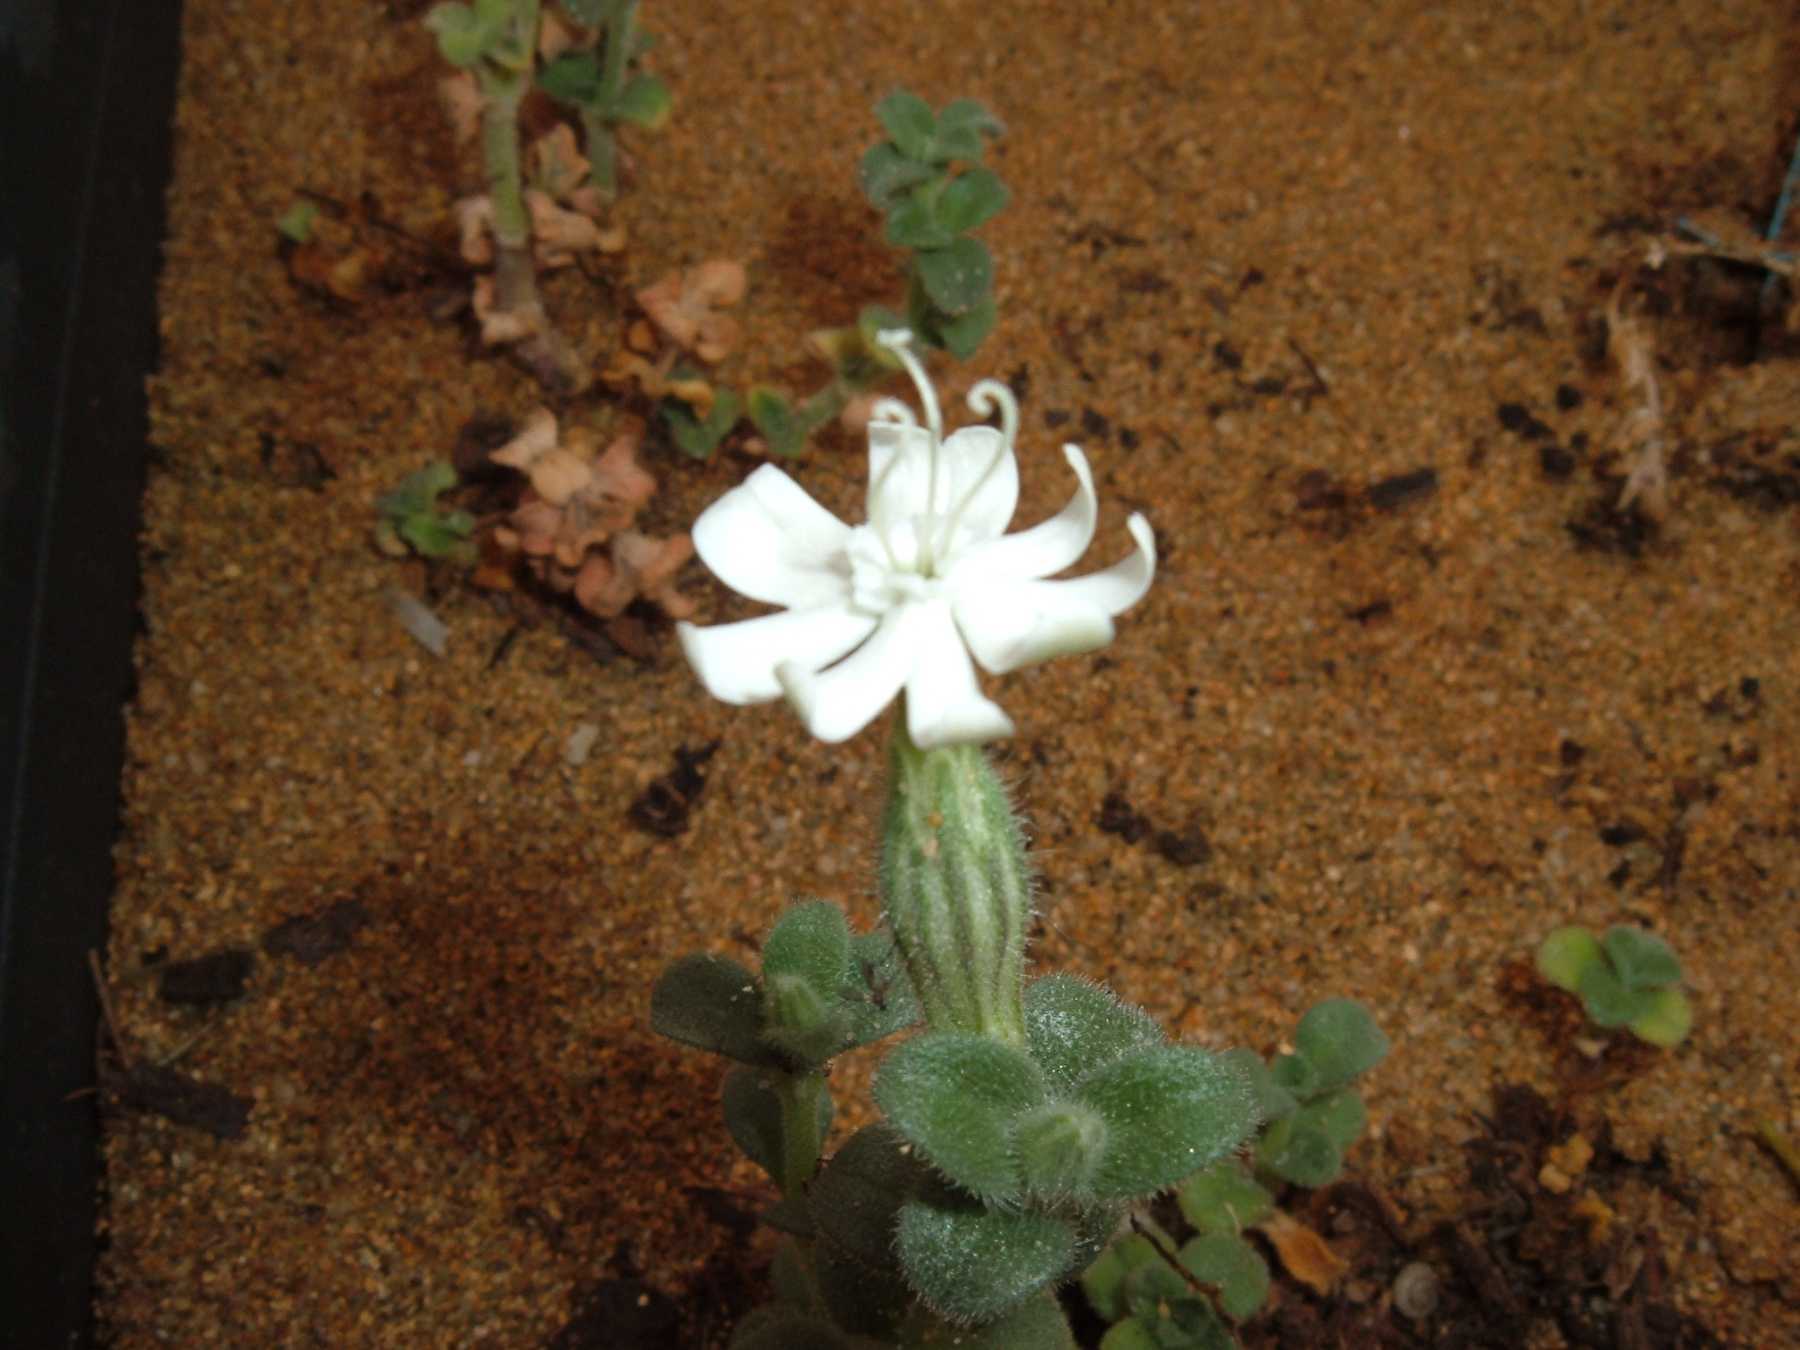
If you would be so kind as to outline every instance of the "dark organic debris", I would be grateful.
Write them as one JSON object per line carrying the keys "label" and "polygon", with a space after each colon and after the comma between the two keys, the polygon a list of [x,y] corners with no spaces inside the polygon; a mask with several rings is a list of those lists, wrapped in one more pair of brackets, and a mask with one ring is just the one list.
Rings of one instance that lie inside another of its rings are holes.
{"label": "dark organic debris", "polygon": [[665,1294],[635,1278],[606,1278],[579,1295],[571,1319],[547,1342],[546,1350],[664,1350],[680,1343],[681,1317],[679,1306]]}
{"label": "dark organic debris", "polygon": [[1409,502],[1434,494],[1438,487],[1438,474],[1434,467],[1426,467],[1386,478],[1371,485],[1366,491],[1369,504],[1379,510],[1392,510]]}
{"label": "dark organic debris", "polygon": [[717,750],[720,743],[715,740],[695,749],[677,748],[675,767],[649,784],[629,808],[628,816],[632,823],[647,832],[667,838],[679,836],[688,826],[690,813],[704,789],[705,781],[701,769]]}
{"label": "dark organic debris", "polygon": [[1105,796],[1096,817],[1096,825],[1102,831],[1119,837],[1129,844],[1136,844],[1151,832],[1152,827],[1148,818],[1134,808],[1126,797],[1118,791],[1110,791]]}
{"label": "dark organic debris", "polygon": [[254,954],[247,949],[229,947],[198,957],[170,963],[159,970],[158,993],[163,1001],[176,1004],[205,1007],[228,1002],[241,996],[254,966]]}
{"label": "dark organic debris", "polygon": [[252,1102],[217,1084],[207,1083],[164,1065],[145,1064],[105,1075],[104,1084],[122,1109],[155,1115],[178,1125],[199,1129],[222,1141],[238,1140],[246,1131]]}
{"label": "dark organic debris", "polygon": [[271,955],[289,956],[309,968],[350,947],[356,932],[371,920],[366,908],[357,900],[342,900],[321,911],[289,918],[269,929],[261,940],[264,950]]}

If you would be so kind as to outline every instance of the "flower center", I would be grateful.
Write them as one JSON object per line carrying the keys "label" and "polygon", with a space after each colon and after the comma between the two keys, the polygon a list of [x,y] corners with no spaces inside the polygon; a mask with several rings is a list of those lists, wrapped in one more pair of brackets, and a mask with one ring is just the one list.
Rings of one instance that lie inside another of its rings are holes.
{"label": "flower center", "polygon": [[[895,604],[931,598],[943,593],[943,583],[960,549],[970,541],[972,533],[964,520],[972,503],[1012,450],[1018,425],[1017,405],[1009,389],[994,379],[980,381],[968,392],[969,407],[984,416],[1000,412],[1002,440],[986,464],[959,487],[945,460],[942,420],[937,398],[920,362],[909,349],[911,334],[904,330],[877,333],[876,341],[894,353],[915,384],[925,411],[929,461],[922,509],[875,519],[853,531],[849,547],[853,593],[857,605],[880,613]],[[920,425],[909,406],[888,397],[877,402],[871,419],[915,428]],[[939,509],[940,496],[956,494]],[[872,497],[878,502],[884,498],[878,487]],[[898,456],[886,472],[900,468]]]}

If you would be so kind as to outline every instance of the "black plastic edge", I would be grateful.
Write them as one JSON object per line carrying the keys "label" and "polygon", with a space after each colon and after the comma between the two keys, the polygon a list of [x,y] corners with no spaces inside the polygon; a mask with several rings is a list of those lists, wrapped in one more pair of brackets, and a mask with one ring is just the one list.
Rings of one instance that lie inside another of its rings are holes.
{"label": "black plastic edge", "polygon": [[0,1298],[7,1344],[54,1349],[90,1344],[98,1175],[94,1083],[97,1006],[85,955],[103,944],[118,822],[124,703],[129,699],[137,605],[136,547],[147,438],[144,379],[156,360],[155,285],[164,225],[181,13],[174,0],[14,0],[0,9]]}

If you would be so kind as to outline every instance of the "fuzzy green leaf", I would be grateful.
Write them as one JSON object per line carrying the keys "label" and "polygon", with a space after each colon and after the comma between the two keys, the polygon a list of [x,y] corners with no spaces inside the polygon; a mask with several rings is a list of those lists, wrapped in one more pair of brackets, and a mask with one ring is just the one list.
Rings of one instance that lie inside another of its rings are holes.
{"label": "fuzzy green leaf", "polygon": [[1163,1344],[1148,1325],[1134,1317],[1128,1317],[1122,1321],[1117,1321],[1106,1331],[1099,1344],[1099,1350],[1164,1350]]}
{"label": "fuzzy green leaf", "polygon": [[934,1205],[911,1200],[901,1207],[896,1232],[896,1249],[906,1281],[923,1300],[943,1316],[957,1322],[983,1322],[1001,1316],[1068,1271],[1075,1251],[1075,1235],[1065,1223],[1048,1215],[1031,1211],[986,1209],[975,1205]]}
{"label": "fuzzy green leaf", "polygon": [[971,169],[954,179],[944,188],[935,205],[934,215],[943,228],[953,233],[963,233],[978,227],[996,215],[1008,204],[1010,194],[997,175],[987,168],[979,167]]}
{"label": "fuzzy green leaf", "polygon": [[441,516],[428,514],[413,515],[399,519],[396,523],[397,533],[423,557],[465,560],[473,558],[474,550],[470,540],[475,524],[474,518],[465,511],[454,511]]}
{"label": "fuzzy green leaf", "polygon": [[1237,1147],[1258,1124],[1253,1089],[1240,1067],[1196,1047],[1171,1045],[1144,1050],[1118,1061],[1081,1080],[1074,1097],[1095,1109],[1108,1124],[1108,1154],[1093,1187],[1098,1196],[1126,1199],[1160,1189],[1205,1166]]}
{"label": "fuzzy green leaf", "polygon": [[628,123],[650,130],[655,130],[667,123],[672,107],[672,97],[665,83],[655,75],[637,75],[627,82],[609,113],[614,120]]}
{"label": "fuzzy green leaf", "polygon": [[829,1242],[817,1244],[814,1259],[818,1291],[834,1322],[843,1330],[885,1342],[892,1341],[897,1324],[914,1301],[910,1291],[900,1278],[890,1253],[879,1268],[872,1268]]}
{"label": "fuzzy green leaf", "polygon": [[1161,1260],[1154,1242],[1142,1234],[1133,1232],[1122,1236],[1112,1243],[1080,1275],[1080,1284],[1092,1308],[1104,1321],[1115,1322],[1127,1314],[1124,1298],[1124,1282],[1131,1271],[1142,1265]]}
{"label": "fuzzy green leaf", "polygon": [[1182,1182],[1177,1193],[1178,1204],[1185,1218],[1200,1232],[1237,1233],[1261,1221],[1274,1211],[1274,1200],[1270,1192],[1255,1180],[1235,1157],[1223,1159]]}
{"label": "fuzzy green leaf", "polygon": [[1642,1040],[1665,1049],[1672,1049],[1684,1039],[1691,1029],[1693,1020],[1692,1007],[1686,995],[1680,989],[1651,990],[1653,1006],[1630,1023],[1630,1030]]}
{"label": "fuzzy green leaf", "polygon": [[1140,1267],[1126,1279],[1126,1299],[1135,1319],[1147,1326],[1160,1350],[1236,1350],[1236,1343],[1209,1298],[1192,1290],[1184,1277],[1160,1259],[1153,1264]]}
{"label": "fuzzy green leaf", "polygon": [[[937,1340],[928,1343],[952,1345],[957,1350],[1077,1350],[1068,1322],[1052,1290],[1046,1289],[994,1320],[972,1328],[958,1328],[949,1341]],[[902,1344],[927,1344],[923,1338]]]}
{"label": "fuzzy green leaf", "polygon": [[1617,925],[1608,929],[1600,942],[1623,987],[1632,990],[1652,990],[1681,983],[1682,973],[1678,959],[1665,941],[1641,929],[1626,925]]}
{"label": "fuzzy green leaf", "polygon": [[1027,1191],[1045,1201],[1086,1198],[1107,1151],[1107,1124],[1093,1109],[1081,1103],[1062,1101],[1041,1107],[1020,1118],[1014,1133],[1016,1154]]}
{"label": "fuzzy green leaf", "polygon": [[1255,1314],[1266,1300],[1271,1282],[1268,1267],[1256,1250],[1239,1236],[1223,1233],[1207,1233],[1193,1238],[1182,1247],[1178,1258],[1183,1267],[1203,1283],[1218,1289],[1221,1305],[1228,1316],[1241,1321]]}
{"label": "fuzzy green leaf", "polygon": [[993,263],[989,251],[981,241],[961,236],[945,248],[919,251],[914,255],[914,266],[921,283],[932,303],[951,316],[965,314],[987,297],[993,283]]}
{"label": "fuzzy green leaf", "polygon": [[1378,1063],[1387,1053],[1389,1042],[1366,1007],[1357,1001],[1341,998],[1328,1000],[1313,1007],[1302,1017],[1295,1034],[1296,1050],[1307,1058],[1318,1072],[1322,1087],[1329,1089],[1343,1086]]}
{"label": "fuzzy green leaf", "polygon": [[1308,1100],[1326,1089],[1326,1084],[1322,1073],[1305,1054],[1296,1052],[1277,1056],[1270,1066],[1271,1079],[1277,1088],[1298,1102]]}
{"label": "fuzzy green leaf", "polygon": [[1555,930],[1544,939],[1536,954],[1536,965],[1539,973],[1548,981],[1572,993],[1578,992],[1583,974],[1591,967],[1604,962],[1604,954],[1599,942],[1591,931],[1581,925],[1568,925]]}
{"label": "fuzzy green leaf", "polygon": [[1053,974],[1031,981],[1023,995],[1027,1048],[1056,1093],[1072,1089],[1082,1078],[1124,1057],[1167,1043],[1161,1027],[1143,1010],[1123,1002],[1107,988],[1071,974]]}
{"label": "fuzzy green leaf", "polygon": [[762,966],[765,978],[780,975],[805,979],[823,998],[835,995],[843,981],[850,957],[851,937],[848,922],[841,908],[829,901],[817,900],[796,904],[783,913],[762,946]]}
{"label": "fuzzy green leaf", "polygon": [[778,1054],[762,1042],[761,990],[758,981],[747,969],[726,957],[693,954],[670,965],[654,985],[651,1000],[651,1023],[654,1030],[668,1038],[753,1065],[779,1065]]}
{"label": "fuzzy green leaf", "polygon": [[850,1010],[851,1044],[869,1045],[918,1022],[923,1014],[891,932],[884,929],[854,937],[851,944],[851,973],[840,997]]}
{"label": "fuzzy green leaf", "polygon": [[898,89],[882,100],[876,107],[876,115],[892,141],[903,154],[915,160],[924,161],[930,157],[937,120],[929,105],[917,95],[905,89]]}
{"label": "fuzzy green leaf", "polygon": [[1275,1075],[1254,1051],[1241,1047],[1222,1052],[1221,1058],[1232,1064],[1245,1074],[1254,1091],[1260,1119],[1265,1123],[1287,1116],[1298,1108],[1299,1100],[1293,1093],[1276,1081]]}
{"label": "fuzzy green leaf", "polygon": [[1014,1129],[1021,1115],[1045,1100],[1044,1075],[1025,1053],[999,1041],[974,1033],[929,1031],[897,1047],[879,1066],[872,1094],[893,1125],[930,1163],[955,1183],[988,1202],[1013,1200],[1020,1194],[1022,1181],[1014,1149]]}

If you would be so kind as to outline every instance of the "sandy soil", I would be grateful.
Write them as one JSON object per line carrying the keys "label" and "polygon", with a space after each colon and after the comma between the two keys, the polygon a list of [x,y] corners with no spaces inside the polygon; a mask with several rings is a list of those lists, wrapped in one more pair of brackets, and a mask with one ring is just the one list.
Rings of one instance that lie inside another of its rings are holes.
{"label": "sandy soil", "polygon": [[[1658,1308],[1639,1344],[1800,1344],[1795,1185],[1749,1135],[1763,1116],[1795,1133],[1800,712],[1800,345],[1752,317],[1761,275],[1682,260],[1626,289],[1655,345],[1674,475],[1664,524],[1615,514],[1630,396],[1604,350],[1606,298],[1675,216],[1704,209],[1760,230],[1780,184],[1800,102],[1794,15],[1778,2],[1105,6],[954,0],[926,7],[656,0],[642,14],[678,107],[662,133],[634,138],[627,249],[597,278],[559,277],[550,305],[599,364],[619,342],[630,289],[709,255],[749,265],[748,341],[725,378],[809,385],[803,333],[894,294],[898,268],[853,180],[877,99],[895,86],[986,101],[1009,127],[990,159],[1015,195],[985,234],[998,259],[1001,325],[969,367],[943,366],[944,398],[991,373],[1022,391],[1024,520],[1056,510],[1069,489],[1059,443],[1084,445],[1103,495],[1096,560],[1123,553],[1128,509],[1152,516],[1164,561],[1111,649],[994,682],[1021,732],[1001,753],[1033,824],[1043,882],[1037,962],[1105,979],[1190,1039],[1271,1049],[1310,1003],[1340,993],[1370,1002],[1397,1047],[1368,1085],[1373,1128],[1352,1166],[1396,1227],[1384,1246],[1346,1218],[1331,1229],[1358,1265],[1342,1301],[1380,1317],[1398,1263],[1424,1254],[1446,1283],[1438,1322],[1387,1324],[1422,1344],[1483,1303],[1510,1344],[1570,1341],[1530,1290],[1591,1258],[1584,1298]],[[646,994],[663,963],[695,948],[743,955],[790,897],[828,895],[870,924],[881,732],[833,748],[809,742],[784,708],[734,710],[707,700],[665,631],[647,661],[596,657],[457,588],[428,594],[452,632],[440,661],[400,629],[383,593],[432,581],[371,548],[372,502],[482,414],[521,417],[541,396],[524,373],[433,313],[428,275],[344,306],[295,286],[272,222],[306,188],[445,241],[448,203],[479,181],[434,104],[440,66],[416,2],[189,0],[143,558],[145,604],[109,975],[128,1051],[236,1092],[251,1105],[240,1139],[123,1111],[110,1120],[102,1319],[118,1347],[613,1344],[571,1322],[600,1279],[638,1276],[685,1310],[670,1345],[714,1337],[768,1250],[736,1221],[768,1198],[716,1119],[717,1066],[649,1035]],[[1576,1019],[1524,969],[1541,934],[1565,921],[1648,925],[1682,954],[1698,1025],[1677,1052],[1582,1057]],[[1593,1173],[1547,1193],[1528,1154],[1503,1167],[1510,1204],[1586,1207],[1563,1248],[1534,1264],[1494,1234],[1496,1087],[1528,1084],[1558,1109],[1539,1134],[1602,1141]],[[731,450],[702,465],[656,450],[650,526],[678,531],[755,462]],[[232,946],[254,952],[242,997],[194,1008],[160,997],[162,967]],[[632,804],[688,752],[716,744],[683,831],[667,838],[632,823]],[[854,515],[863,485],[860,446],[836,433],[791,470],[825,504]],[[695,565],[685,584],[708,620],[753,612]],[[596,394],[563,414],[604,429],[616,411]],[[587,723],[600,739],[578,766],[563,747]]]}

